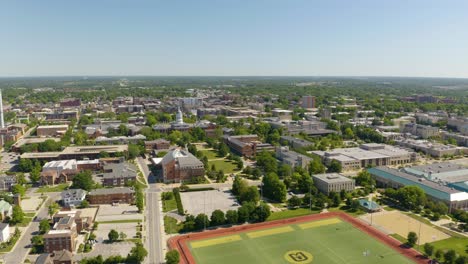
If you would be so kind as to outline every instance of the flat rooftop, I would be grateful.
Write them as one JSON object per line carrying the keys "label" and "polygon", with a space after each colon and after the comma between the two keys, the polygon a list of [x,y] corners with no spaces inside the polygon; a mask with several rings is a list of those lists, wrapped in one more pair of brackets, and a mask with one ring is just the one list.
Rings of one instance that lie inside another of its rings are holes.
{"label": "flat rooftop", "polygon": [[319,179],[328,183],[333,183],[348,182],[352,182],[353,180],[338,173],[323,173],[325,174],[320,174],[312,175],[313,178]]}

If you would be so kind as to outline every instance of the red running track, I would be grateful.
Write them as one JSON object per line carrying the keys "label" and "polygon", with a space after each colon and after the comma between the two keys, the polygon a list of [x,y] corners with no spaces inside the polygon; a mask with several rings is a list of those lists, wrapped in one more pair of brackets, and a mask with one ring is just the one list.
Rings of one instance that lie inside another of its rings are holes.
{"label": "red running track", "polygon": [[177,249],[181,255],[180,264],[196,264],[195,260],[190,251],[188,244],[189,241],[209,238],[234,234],[240,232],[253,231],[255,230],[269,228],[298,223],[336,217],[350,223],[355,227],[369,235],[377,239],[406,257],[418,264],[428,263],[430,261],[414,249],[402,246],[401,242],[385,234],[363,222],[343,212],[330,212],[328,213],[316,214],[293,218],[260,223],[243,225],[227,228],[220,228],[215,230],[196,233],[192,233],[171,238],[167,241],[169,249]]}

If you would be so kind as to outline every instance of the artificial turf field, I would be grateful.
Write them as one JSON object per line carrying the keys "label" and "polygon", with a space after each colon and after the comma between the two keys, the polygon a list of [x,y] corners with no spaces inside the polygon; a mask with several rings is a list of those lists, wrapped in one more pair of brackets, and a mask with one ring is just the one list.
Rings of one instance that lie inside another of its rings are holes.
{"label": "artificial turf field", "polygon": [[188,247],[197,264],[236,264],[265,263],[270,264],[279,263],[316,263],[320,264],[347,263],[380,263],[384,264],[405,263],[414,263],[393,249],[355,227],[351,224],[338,218],[330,218],[299,223],[237,233],[205,239],[187,241]]}

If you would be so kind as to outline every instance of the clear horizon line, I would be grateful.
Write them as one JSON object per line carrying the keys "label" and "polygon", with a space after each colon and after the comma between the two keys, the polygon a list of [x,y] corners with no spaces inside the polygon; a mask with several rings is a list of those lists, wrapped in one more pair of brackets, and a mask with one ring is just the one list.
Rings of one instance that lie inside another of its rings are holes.
{"label": "clear horizon line", "polygon": [[78,77],[82,78],[87,77],[251,77],[259,77],[282,78],[324,78],[416,78],[439,79],[468,79],[468,76],[466,77],[429,76],[391,75],[156,75],[146,74],[114,75],[100,75],[96,74],[88,75],[72,74],[74,75],[24,75],[12,76],[0,75],[0,79],[13,78],[53,78],[74,77]]}

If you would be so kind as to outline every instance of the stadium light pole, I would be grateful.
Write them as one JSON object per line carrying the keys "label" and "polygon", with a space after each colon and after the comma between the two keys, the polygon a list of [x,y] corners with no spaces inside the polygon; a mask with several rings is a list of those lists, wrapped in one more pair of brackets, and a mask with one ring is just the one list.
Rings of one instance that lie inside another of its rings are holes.
{"label": "stadium light pole", "polygon": [[312,200],[311,192],[312,180],[312,175],[310,176],[311,178],[311,183],[309,185],[309,208],[311,212],[312,210],[312,202],[311,204]]}

